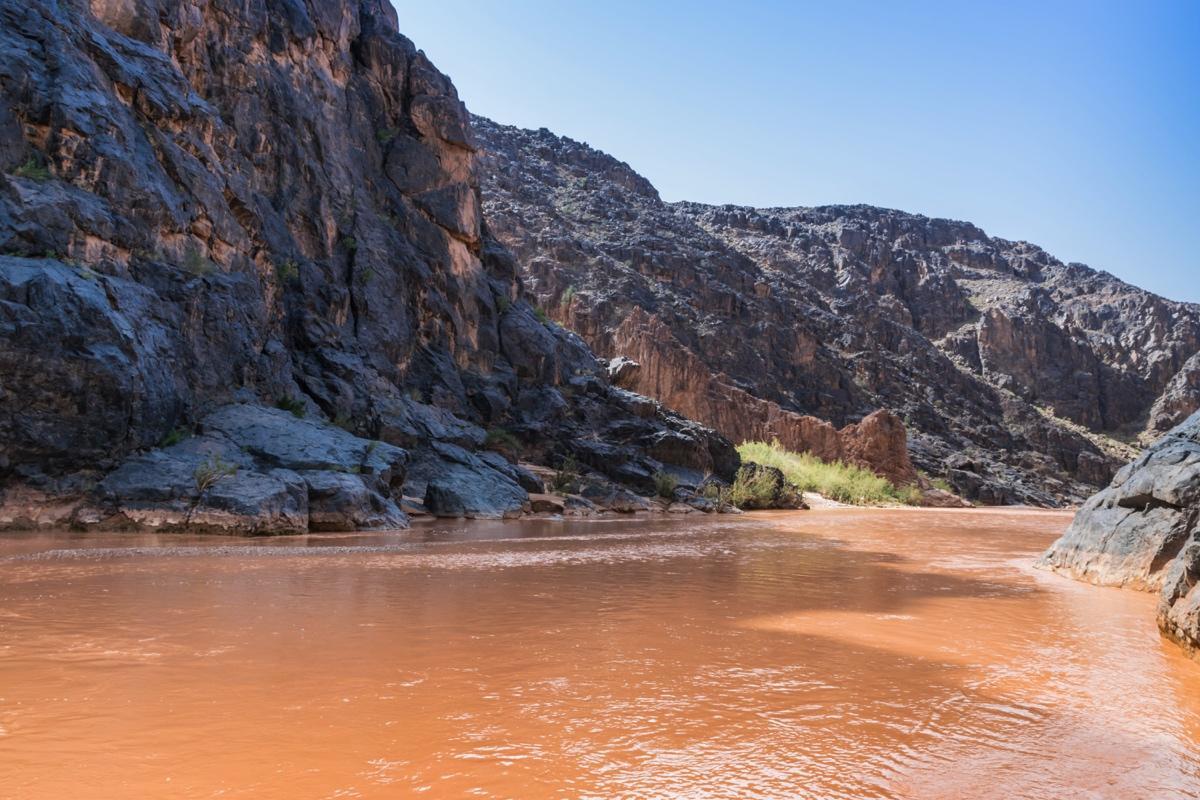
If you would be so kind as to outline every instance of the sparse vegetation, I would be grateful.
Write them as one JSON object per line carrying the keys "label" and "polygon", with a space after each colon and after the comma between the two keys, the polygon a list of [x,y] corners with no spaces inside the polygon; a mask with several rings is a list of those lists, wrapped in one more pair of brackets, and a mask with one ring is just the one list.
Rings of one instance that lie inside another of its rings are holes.
{"label": "sparse vegetation", "polygon": [[299,266],[295,260],[289,259],[275,265],[275,274],[280,283],[286,284],[296,280],[299,276]]}
{"label": "sparse vegetation", "polygon": [[519,440],[509,431],[501,427],[497,427],[487,430],[484,446],[487,449],[500,453],[510,460],[519,460],[523,448]]}
{"label": "sparse vegetation", "polygon": [[564,314],[570,307],[576,294],[575,286],[568,286],[562,295],[560,302],[560,306]]}
{"label": "sparse vegetation", "polygon": [[194,472],[194,480],[198,495],[202,495],[223,478],[237,474],[237,466],[225,461],[218,454],[212,454],[203,462],[197,466]]}
{"label": "sparse vegetation", "polygon": [[551,479],[551,487],[553,492],[559,494],[566,494],[577,489],[577,483],[579,476],[578,466],[574,457],[567,455],[562,461]]}
{"label": "sparse vegetation", "polygon": [[304,418],[306,411],[306,405],[302,399],[289,396],[283,396],[278,399],[276,403],[276,407],[289,412],[299,418]]}
{"label": "sparse vegetation", "polygon": [[932,487],[939,490],[950,493],[955,493],[954,489],[948,481],[944,478],[931,476],[923,471],[918,474]]}
{"label": "sparse vegetation", "polygon": [[39,162],[36,158],[31,157],[13,170],[12,174],[17,177],[40,181],[48,180],[52,175],[47,167]]}
{"label": "sparse vegetation", "polygon": [[496,308],[501,315],[505,314],[511,306],[511,299],[506,295],[502,294],[496,296]]}
{"label": "sparse vegetation", "polygon": [[172,446],[181,442],[188,438],[192,434],[185,428],[174,428],[163,437],[158,446],[164,448]]}
{"label": "sparse vegetation", "polygon": [[653,479],[657,496],[670,500],[674,498],[674,493],[679,483],[678,478],[674,475],[664,471],[660,470],[653,473]]}
{"label": "sparse vegetation", "polygon": [[538,321],[543,324],[549,324],[550,321],[548,316],[544,310],[539,306],[533,306],[533,312]]}
{"label": "sparse vegetation", "polygon": [[766,508],[771,506],[776,492],[776,482],[770,473],[764,470],[755,470],[742,467],[738,472],[734,481],[726,492],[725,500],[738,508]]}
{"label": "sparse vegetation", "polygon": [[376,276],[376,271],[372,268],[368,267],[359,271],[356,276],[356,280],[360,285],[365,286],[370,284]]}
{"label": "sparse vegetation", "polygon": [[198,247],[192,246],[187,249],[184,255],[182,267],[187,271],[195,275],[201,276],[211,274],[216,268],[213,262],[204,256],[200,251]]}
{"label": "sparse vegetation", "polygon": [[376,130],[376,136],[377,140],[381,145],[385,145],[389,143],[399,135],[399,129],[389,127]]}
{"label": "sparse vegetation", "polygon": [[[786,450],[776,441],[769,444],[762,442],[745,442],[737,448],[743,460],[779,468],[786,479],[803,491],[815,492],[835,501],[852,504],[916,504],[920,498],[920,491],[914,486],[898,487],[886,479],[864,468],[841,462],[825,462],[809,453],[797,453]],[[747,492],[754,487],[746,487]]]}
{"label": "sparse vegetation", "polygon": [[352,236],[344,236],[341,241],[342,246],[349,252],[353,253],[357,250],[358,244],[356,238]]}

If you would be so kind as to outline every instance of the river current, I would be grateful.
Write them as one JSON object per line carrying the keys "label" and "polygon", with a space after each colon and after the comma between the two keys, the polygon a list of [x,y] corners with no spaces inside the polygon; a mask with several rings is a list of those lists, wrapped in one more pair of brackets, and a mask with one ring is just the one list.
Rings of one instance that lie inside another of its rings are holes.
{"label": "river current", "polygon": [[1156,633],[1153,595],[1082,585],[1032,568],[1033,559],[1069,524],[1069,514],[1032,511],[827,510],[720,517],[420,524],[403,533],[250,539],[57,533],[0,536],[0,797],[27,800],[134,798],[912,798],[1200,798],[1200,669]]}

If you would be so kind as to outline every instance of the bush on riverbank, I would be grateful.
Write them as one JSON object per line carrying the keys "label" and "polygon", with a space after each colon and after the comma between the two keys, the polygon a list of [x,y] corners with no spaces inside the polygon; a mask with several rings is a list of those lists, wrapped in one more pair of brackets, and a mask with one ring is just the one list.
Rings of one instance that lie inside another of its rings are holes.
{"label": "bush on riverbank", "polygon": [[747,442],[739,445],[738,451],[742,459],[774,467],[780,470],[788,480],[803,491],[814,492],[838,502],[863,505],[882,504],[918,504],[920,497],[919,489],[912,486],[900,487],[866,469],[842,462],[825,462],[809,453],[797,453],[786,450],[776,441],[769,444],[764,442]]}

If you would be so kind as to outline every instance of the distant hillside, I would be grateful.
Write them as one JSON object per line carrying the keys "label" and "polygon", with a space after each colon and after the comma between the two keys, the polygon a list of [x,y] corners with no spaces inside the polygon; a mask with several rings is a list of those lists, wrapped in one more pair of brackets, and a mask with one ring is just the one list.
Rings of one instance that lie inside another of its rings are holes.
{"label": "distant hillside", "polygon": [[543,131],[528,131],[473,118],[482,149],[484,212],[491,231],[516,254],[528,287],[550,315],[578,332],[603,357],[627,356],[641,363],[625,384],[735,438],[775,432],[795,414],[811,414],[840,426],[885,407],[905,420],[914,464],[981,502],[1053,504],[1080,501],[1135,453],[1132,444],[1181,420],[1200,404],[1200,306],[1169,301],[1082,265],[1062,263],[1034,245],[990,237],[975,225],[866,206],[761,209],[663,202],[652,185],[626,164],[581,143]]}

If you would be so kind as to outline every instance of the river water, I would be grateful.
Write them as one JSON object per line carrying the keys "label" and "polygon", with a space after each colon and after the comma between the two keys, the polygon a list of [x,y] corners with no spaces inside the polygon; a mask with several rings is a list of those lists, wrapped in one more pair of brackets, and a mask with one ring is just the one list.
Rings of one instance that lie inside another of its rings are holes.
{"label": "river water", "polygon": [[402,534],[240,539],[132,535],[33,534],[0,536],[0,798],[482,798],[1200,798],[1200,669],[1156,634],[1151,595],[1087,586],[1031,569],[1033,558],[1069,523],[1069,515],[1026,511],[833,510],[724,517],[563,522],[429,523]]}

